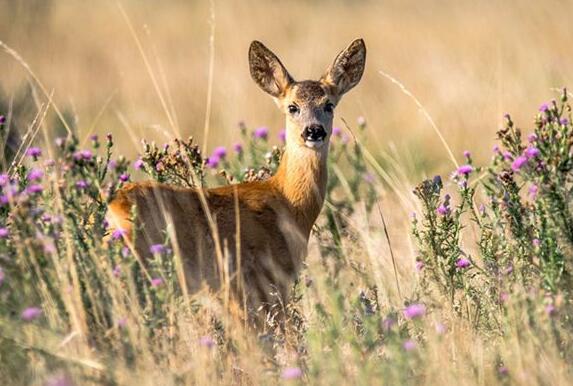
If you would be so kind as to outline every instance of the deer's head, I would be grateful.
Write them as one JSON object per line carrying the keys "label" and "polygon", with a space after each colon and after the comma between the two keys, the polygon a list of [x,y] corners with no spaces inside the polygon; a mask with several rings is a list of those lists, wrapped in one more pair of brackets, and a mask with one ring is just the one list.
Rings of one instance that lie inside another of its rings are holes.
{"label": "deer's head", "polygon": [[286,114],[286,140],[288,145],[294,144],[312,149],[326,148],[331,135],[334,109],[343,95],[351,89],[360,81],[365,67],[366,49],[363,39],[357,39],[339,54],[323,76],[317,81],[311,80],[295,81],[275,54],[258,41],[253,41],[250,46],[249,55],[250,72],[253,79],[262,89],[273,97],[279,107]]}

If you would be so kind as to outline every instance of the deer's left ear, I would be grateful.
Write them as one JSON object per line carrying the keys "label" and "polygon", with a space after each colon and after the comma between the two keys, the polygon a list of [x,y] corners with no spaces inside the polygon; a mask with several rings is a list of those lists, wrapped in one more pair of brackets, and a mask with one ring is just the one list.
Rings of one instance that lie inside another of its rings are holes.
{"label": "deer's left ear", "polygon": [[336,57],[333,63],[320,80],[328,86],[333,88],[334,93],[340,96],[347,92],[359,83],[365,68],[366,52],[366,48],[363,39],[356,39],[344,50]]}

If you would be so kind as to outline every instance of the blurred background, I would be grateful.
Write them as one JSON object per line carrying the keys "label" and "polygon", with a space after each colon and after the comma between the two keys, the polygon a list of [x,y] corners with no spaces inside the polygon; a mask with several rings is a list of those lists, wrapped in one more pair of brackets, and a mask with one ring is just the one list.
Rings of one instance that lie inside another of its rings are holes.
{"label": "blurred background", "polygon": [[[335,125],[343,127],[342,117],[352,126],[361,115],[368,121],[368,145],[374,153],[392,147],[425,174],[451,167],[444,148],[418,106],[396,85],[378,73],[382,70],[396,78],[423,104],[460,160],[462,151],[469,148],[478,157],[488,157],[504,112],[511,112],[520,127],[530,127],[538,105],[559,95],[554,89],[573,84],[573,23],[569,22],[573,9],[572,1],[369,1],[365,0],[341,1],[159,1],[1,0],[0,5],[0,39],[19,54],[84,139],[91,131],[100,134],[113,133],[122,152],[132,158],[140,149],[140,137],[163,143],[178,132],[183,136],[194,135],[202,144],[208,99],[210,65],[212,56],[212,96],[210,118],[209,150],[218,145],[229,145],[239,138],[237,123],[242,120],[250,127],[269,126],[274,141],[284,119],[269,97],[256,87],[249,75],[247,53],[250,40],[260,39],[278,55],[296,79],[318,78],[340,50],[356,37],[364,37],[368,50],[366,73],[360,85],[348,94],[338,109]],[[4,50],[0,54],[0,85],[4,109],[27,111],[28,116],[14,121],[25,131],[37,110],[27,70]],[[37,92],[36,103],[46,102],[46,97]]]}

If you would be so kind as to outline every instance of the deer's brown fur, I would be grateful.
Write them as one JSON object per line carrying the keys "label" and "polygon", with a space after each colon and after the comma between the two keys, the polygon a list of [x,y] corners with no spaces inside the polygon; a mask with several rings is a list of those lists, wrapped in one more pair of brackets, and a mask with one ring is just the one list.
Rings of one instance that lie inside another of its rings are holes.
{"label": "deer's brown fur", "polygon": [[[113,227],[126,230],[128,240],[143,259],[150,258],[150,245],[164,242],[168,226],[172,226],[177,251],[181,254],[187,284],[191,292],[198,291],[204,283],[214,290],[221,288],[223,269],[232,274],[233,289],[243,288],[248,306],[253,308],[272,302],[276,294],[286,299],[290,288],[302,265],[312,227],[321,210],[326,194],[328,143],[332,129],[332,112],[326,104],[336,105],[343,94],[359,82],[364,67],[365,49],[363,40],[356,40],[340,54],[324,76],[318,81],[295,82],[277,57],[259,42],[252,42],[249,54],[251,74],[256,83],[274,98],[278,105],[287,115],[286,148],[278,170],[274,176],[266,180],[202,190],[188,189],[149,182],[130,184],[119,191],[109,206],[109,219]],[[316,141],[309,136],[308,127],[314,127],[323,138]],[[229,257],[223,261],[228,267],[221,267],[221,255]],[[135,207],[135,223],[130,221]],[[292,106],[299,108],[295,114],[291,112]],[[236,218],[240,218],[238,230]]]}

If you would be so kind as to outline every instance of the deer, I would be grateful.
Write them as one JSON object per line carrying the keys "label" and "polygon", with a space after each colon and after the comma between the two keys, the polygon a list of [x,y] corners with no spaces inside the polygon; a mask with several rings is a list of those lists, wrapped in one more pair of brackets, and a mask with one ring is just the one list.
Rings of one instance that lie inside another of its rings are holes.
{"label": "deer", "polygon": [[366,56],[366,48],[363,39],[356,39],[338,55],[319,80],[295,81],[277,56],[259,41],[253,41],[250,45],[248,56],[251,77],[259,87],[273,98],[276,104],[286,117],[286,138],[284,151],[275,174],[267,179],[212,188],[185,188],[150,182],[130,183],[119,190],[108,206],[108,217],[111,228],[124,231],[126,241],[131,243],[142,261],[152,258],[151,245],[165,242],[167,230],[170,226],[175,250],[181,257],[186,286],[190,293],[196,293],[206,286],[215,292],[222,289],[225,274],[232,286],[232,294],[253,313],[279,301],[287,302],[290,291],[304,263],[311,231],[325,200],[327,181],[327,163],[334,111],[342,96],[358,84],[364,72]]}

